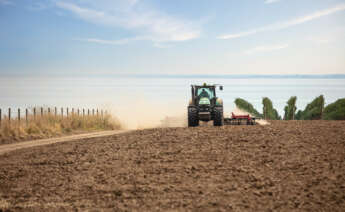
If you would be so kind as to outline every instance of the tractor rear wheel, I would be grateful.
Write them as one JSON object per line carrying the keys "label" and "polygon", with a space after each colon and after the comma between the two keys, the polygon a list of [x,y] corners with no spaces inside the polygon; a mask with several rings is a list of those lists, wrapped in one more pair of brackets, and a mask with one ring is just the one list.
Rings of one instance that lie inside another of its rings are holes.
{"label": "tractor rear wheel", "polygon": [[223,109],[224,108],[215,108],[214,113],[214,118],[213,125],[216,126],[223,126],[224,124]]}
{"label": "tractor rear wheel", "polygon": [[190,110],[189,108],[188,113],[188,127],[195,127],[199,125],[198,111],[196,110]]}

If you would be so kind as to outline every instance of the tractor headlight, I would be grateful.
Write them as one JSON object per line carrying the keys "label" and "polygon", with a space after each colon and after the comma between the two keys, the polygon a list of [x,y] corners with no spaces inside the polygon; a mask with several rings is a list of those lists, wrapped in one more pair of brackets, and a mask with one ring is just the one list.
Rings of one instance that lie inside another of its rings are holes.
{"label": "tractor headlight", "polygon": [[223,100],[221,98],[217,98],[216,103],[216,105],[223,105]]}

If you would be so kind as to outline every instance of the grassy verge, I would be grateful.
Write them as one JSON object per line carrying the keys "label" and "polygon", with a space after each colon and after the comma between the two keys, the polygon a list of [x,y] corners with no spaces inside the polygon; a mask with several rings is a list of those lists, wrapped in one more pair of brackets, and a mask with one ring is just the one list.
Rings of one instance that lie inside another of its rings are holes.
{"label": "grassy verge", "polygon": [[2,121],[0,129],[0,144],[13,143],[17,141],[44,138],[54,137],[64,135],[105,130],[112,130],[121,129],[120,123],[115,119],[109,115],[102,116],[73,116],[65,117],[50,115],[46,115],[42,117],[29,117],[29,121],[21,120]]}

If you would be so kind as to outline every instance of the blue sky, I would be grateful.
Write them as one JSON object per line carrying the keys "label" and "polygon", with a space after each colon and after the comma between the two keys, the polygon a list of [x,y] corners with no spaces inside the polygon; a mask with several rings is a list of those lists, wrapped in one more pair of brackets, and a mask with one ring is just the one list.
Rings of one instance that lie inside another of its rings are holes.
{"label": "blue sky", "polygon": [[96,75],[119,74],[345,74],[345,0],[175,0],[171,1],[145,0],[36,0],[0,0],[0,75]]}

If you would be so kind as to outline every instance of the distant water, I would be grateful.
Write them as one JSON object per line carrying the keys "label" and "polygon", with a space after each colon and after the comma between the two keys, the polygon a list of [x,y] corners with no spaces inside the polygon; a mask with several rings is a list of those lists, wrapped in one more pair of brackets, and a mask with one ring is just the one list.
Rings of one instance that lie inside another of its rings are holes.
{"label": "distant water", "polygon": [[340,98],[345,98],[345,79],[329,79],[281,78],[277,79],[271,78],[258,78],[238,79],[204,78],[181,77],[177,78],[157,77],[122,77],[80,78],[76,77],[70,78],[30,78],[0,77],[0,108],[5,109],[9,107],[17,108],[19,107],[23,108],[33,106],[49,106],[83,108],[109,108],[121,117],[136,120],[152,118],[156,121],[165,116],[182,115],[186,111],[186,107],[190,98],[190,84],[200,84],[205,82],[209,84],[221,84],[225,87],[223,91],[217,91],[217,95],[223,98],[226,112],[231,112],[235,106],[233,102],[238,97],[244,98],[253,104],[257,110],[262,111],[262,97],[269,97],[273,102],[274,106],[282,117],[284,108],[288,99],[292,96],[298,96],[297,105],[298,109],[304,109],[306,105],[316,97],[322,94],[325,96],[326,104],[332,103]]}

